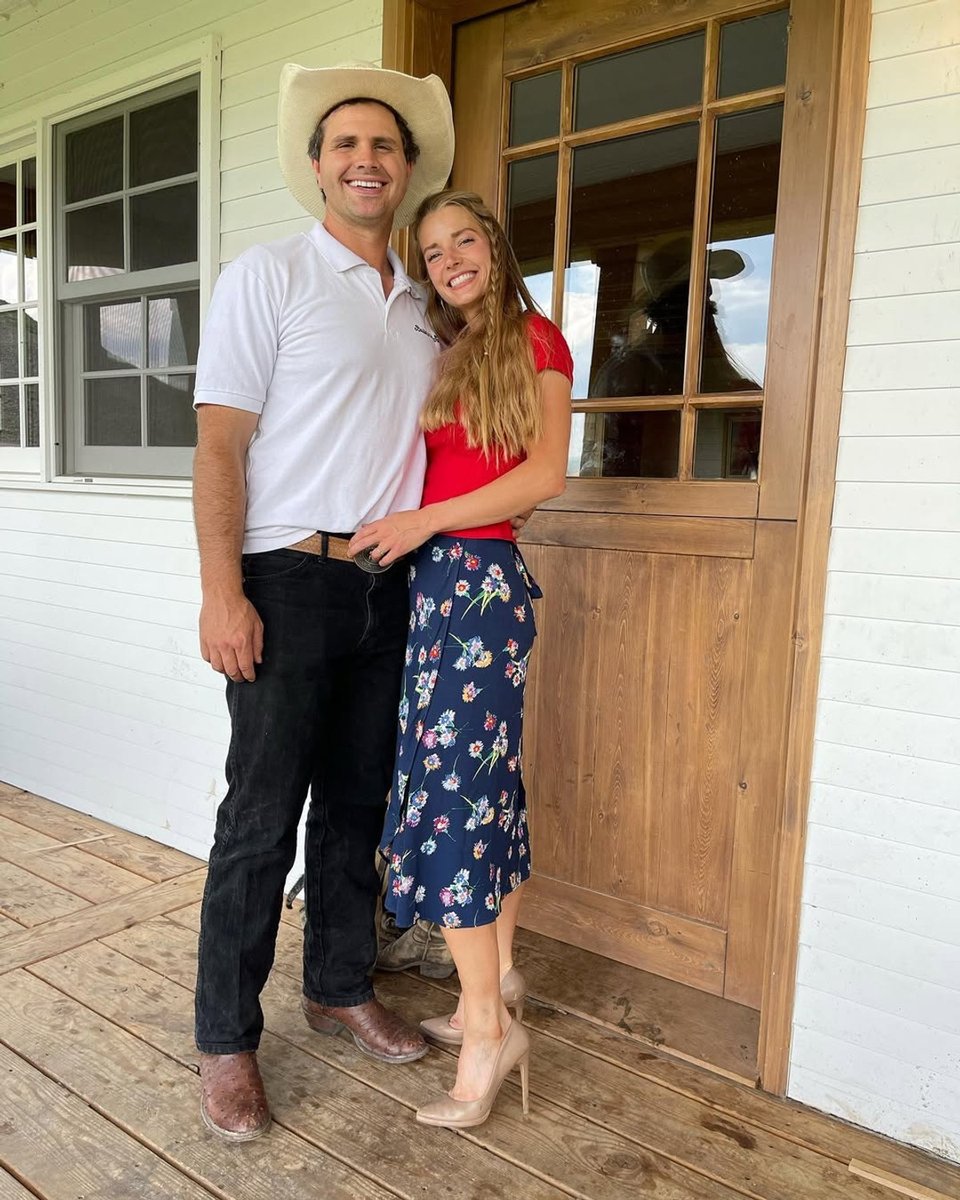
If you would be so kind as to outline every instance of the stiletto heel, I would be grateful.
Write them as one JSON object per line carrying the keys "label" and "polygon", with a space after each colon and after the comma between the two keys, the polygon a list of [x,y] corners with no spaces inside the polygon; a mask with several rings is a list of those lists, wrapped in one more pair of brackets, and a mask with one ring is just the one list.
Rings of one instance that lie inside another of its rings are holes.
{"label": "stiletto heel", "polygon": [[529,1115],[529,1050],[520,1061],[519,1066],[521,1082],[522,1100],[522,1110],[524,1115]]}
{"label": "stiletto heel", "polygon": [[514,1013],[514,1019],[518,1022],[522,1022],[522,1018],[524,1009],[525,997],[521,996],[513,1003]]}
{"label": "stiletto heel", "polygon": [[[463,1030],[450,1025],[450,1018],[453,1014],[443,1016],[428,1018],[420,1022],[420,1029],[424,1036],[433,1042],[445,1046],[461,1046],[463,1039]],[[501,996],[505,1006],[514,1010],[516,1021],[521,1021],[527,989],[526,981],[516,968],[511,967],[501,980]]]}
{"label": "stiletto heel", "polygon": [[528,1074],[530,1041],[526,1030],[514,1020],[503,1037],[494,1062],[490,1080],[482,1096],[473,1101],[459,1101],[449,1095],[441,1096],[417,1110],[416,1119],[419,1123],[457,1129],[468,1128],[481,1124],[488,1118],[504,1080],[516,1066],[520,1067],[523,1110],[526,1114],[529,1109]]}

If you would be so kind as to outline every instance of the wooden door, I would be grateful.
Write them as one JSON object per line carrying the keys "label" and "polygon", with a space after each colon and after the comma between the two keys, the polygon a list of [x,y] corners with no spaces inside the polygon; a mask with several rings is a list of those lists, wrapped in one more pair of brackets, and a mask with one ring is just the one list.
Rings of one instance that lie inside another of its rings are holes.
{"label": "wooden door", "polygon": [[545,594],[530,685],[525,748],[535,871],[522,921],[532,929],[759,1008],[788,691],[799,500],[806,463],[837,23],[834,0],[795,0],[790,7],[741,0],[539,0],[455,28],[453,83],[458,146],[453,185],[478,191],[499,209],[535,297],[569,337],[576,363],[574,426],[567,493],[535,516],[525,535],[525,555]]}

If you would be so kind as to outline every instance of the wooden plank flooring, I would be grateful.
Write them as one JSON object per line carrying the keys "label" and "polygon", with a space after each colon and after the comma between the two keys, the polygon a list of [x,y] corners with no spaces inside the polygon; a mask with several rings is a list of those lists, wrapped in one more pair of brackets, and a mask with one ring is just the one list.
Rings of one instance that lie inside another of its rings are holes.
{"label": "wooden plank flooring", "polygon": [[[525,1019],[532,1036],[531,1113],[523,1118],[517,1084],[509,1082],[487,1124],[461,1134],[417,1126],[412,1113],[425,1098],[450,1085],[455,1059],[438,1049],[411,1067],[391,1067],[359,1055],[350,1039],[318,1037],[299,1014],[300,934],[295,913],[281,922],[275,967],[263,997],[267,1024],[260,1055],[276,1121],[267,1137],[242,1146],[227,1145],[209,1134],[199,1119],[192,1009],[202,865],[194,859],[0,784],[0,1200],[168,1197],[172,1200],[372,1200],[379,1197],[538,1200],[621,1200],[633,1196],[665,1200],[891,1200],[904,1195],[933,1200],[960,1197],[960,1169],[733,1081],[751,1073],[749,1012],[734,1015],[729,1067],[719,1075],[694,1065],[707,1041],[710,1012],[668,1016],[651,977],[528,933],[521,936],[518,959],[535,983]],[[414,1020],[451,1008],[457,987],[409,976],[379,976],[379,995]]]}

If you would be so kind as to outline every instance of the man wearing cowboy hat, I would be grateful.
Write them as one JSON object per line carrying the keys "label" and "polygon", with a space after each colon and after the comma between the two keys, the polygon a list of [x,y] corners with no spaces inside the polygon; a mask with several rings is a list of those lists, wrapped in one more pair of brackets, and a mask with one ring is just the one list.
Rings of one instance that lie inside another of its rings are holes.
{"label": "man wearing cowboy hat", "polygon": [[203,1121],[230,1140],[247,1140],[263,1133],[271,1121],[255,1056],[264,1022],[259,997],[272,965],[284,883],[294,859],[298,823],[309,788],[302,1005],[308,1023],[321,1033],[349,1030],[360,1050],[387,1063],[413,1062],[427,1051],[421,1036],[376,1000],[369,981],[377,950],[375,915],[379,883],[374,862],[392,770],[396,714],[408,616],[405,572],[359,565],[345,553],[350,534],[366,522],[419,504],[425,460],[417,416],[430,383],[437,345],[425,319],[425,299],[388,246],[393,227],[409,224],[422,198],[444,186],[453,160],[453,124],[447,93],[435,75],[421,80],[364,65],[312,70],[289,64],[282,71],[278,123],[280,161],[287,186],[318,222],[308,232],[246,251],[221,273],[207,319],[197,372],[198,441],[194,493],[203,593],[199,635],[204,658],[225,676],[232,733],[226,768],[228,791],[220,807],[203,905],[196,1000],[196,1037],[201,1059]]}

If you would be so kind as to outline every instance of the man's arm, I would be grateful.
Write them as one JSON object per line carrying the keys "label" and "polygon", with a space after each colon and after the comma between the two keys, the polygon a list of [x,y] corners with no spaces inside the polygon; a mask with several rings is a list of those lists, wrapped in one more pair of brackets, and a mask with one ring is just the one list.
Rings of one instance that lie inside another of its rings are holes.
{"label": "man's arm", "polygon": [[245,410],[203,403],[198,409],[198,442],[194,460],[194,512],[200,556],[202,603],[199,628],[201,654],[211,667],[236,681],[255,679],[255,664],[262,662],[263,624],[243,592],[241,561],[246,505],[246,459],[249,443],[257,427],[258,415]]}

